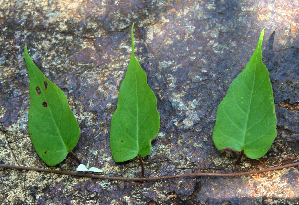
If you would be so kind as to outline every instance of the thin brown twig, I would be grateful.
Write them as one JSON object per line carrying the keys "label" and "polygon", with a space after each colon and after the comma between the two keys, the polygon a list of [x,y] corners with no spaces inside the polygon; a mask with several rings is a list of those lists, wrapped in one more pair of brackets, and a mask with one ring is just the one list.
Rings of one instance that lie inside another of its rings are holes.
{"label": "thin brown twig", "polygon": [[139,178],[119,177],[101,176],[103,175],[88,174],[81,172],[72,172],[55,170],[30,167],[19,166],[4,164],[0,164],[0,168],[12,169],[25,170],[29,170],[43,172],[59,174],[90,178],[99,179],[115,180],[126,181],[153,181],[171,179],[175,178],[190,177],[234,177],[246,175],[251,175],[266,172],[278,170],[290,167],[298,166],[299,162],[295,162],[297,163],[288,164],[286,165],[259,170],[246,172],[226,173],[196,173],[177,175],[169,176],[157,177]]}

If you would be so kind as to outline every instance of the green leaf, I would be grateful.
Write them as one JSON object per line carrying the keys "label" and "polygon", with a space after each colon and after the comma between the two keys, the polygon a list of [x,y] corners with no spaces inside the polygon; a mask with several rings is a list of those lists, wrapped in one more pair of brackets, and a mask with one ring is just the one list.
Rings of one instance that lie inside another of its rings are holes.
{"label": "green leaf", "polygon": [[151,140],[157,136],[160,125],[160,118],[156,106],[157,100],[153,92],[148,85],[146,74],[142,69],[134,54],[133,24],[131,31],[131,35],[132,53],[129,65],[124,79],[121,85],[118,97],[117,109],[114,113],[112,117],[110,135],[110,145],[113,158],[117,162],[123,162],[134,158],[139,154],[143,157],[147,156],[150,152],[151,146]]}
{"label": "green leaf", "polygon": [[30,106],[28,124],[30,137],[37,153],[46,164],[50,166],[54,166],[64,160],[67,155],[76,145],[78,141],[80,132],[78,124],[73,114],[68,105],[67,99],[64,93],[53,83],[46,78],[34,63],[30,57],[27,50],[27,46],[25,45],[24,51],[26,63],[28,70],[30,82]]}
{"label": "green leaf", "polygon": [[213,140],[218,150],[229,149],[236,151],[243,151],[249,158],[254,159],[262,157],[269,149],[277,134],[276,127],[277,120],[276,118],[272,87],[270,81],[268,70],[262,61],[262,42],[264,34],[264,29],[260,36],[257,47],[245,69],[243,71],[231,84],[229,89],[226,95],[218,107],[216,121],[213,134]]}

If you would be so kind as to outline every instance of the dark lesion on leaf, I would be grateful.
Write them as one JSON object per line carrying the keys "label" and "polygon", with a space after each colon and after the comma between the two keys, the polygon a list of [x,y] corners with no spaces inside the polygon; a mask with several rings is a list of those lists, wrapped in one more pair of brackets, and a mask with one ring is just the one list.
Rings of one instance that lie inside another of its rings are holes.
{"label": "dark lesion on leaf", "polygon": [[35,89],[38,95],[41,95],[41,91],[39,87],[37,85]]}
{"label": "dark lesion on leaf", "polygon": [[43,152],[44,155],[47,154],[47,150]]}
{"label": "dark lesion on leaf", "polygon": [[46,91],[48,85],[47,81],[44,81],[45,91]]}
{"label": "dark lesion on leaf", "polygon": [[47,101],[46,103],[45,100],[42,104],[43,107],[48,107]]}
{"label": "dark lesion on leaf", "polygon": [[121,144],[123,141],[124,140],[121,140]]}

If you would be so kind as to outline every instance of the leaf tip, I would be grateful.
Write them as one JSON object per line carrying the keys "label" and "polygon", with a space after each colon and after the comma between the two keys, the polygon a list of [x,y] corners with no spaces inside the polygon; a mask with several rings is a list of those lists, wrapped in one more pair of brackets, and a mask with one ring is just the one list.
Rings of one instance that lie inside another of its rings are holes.
{"label": "leaf tip", "polygon": [[24,53],[27,54],[28,54],[27,45],[28,44],[25,44],[24,49]]}
{"label": "leaf tip", "polygon": [[132,54],[134,54],[134,37],[133,33],[134,29],[134,23],[132,24],[131,33],[131,44],[132,50]]}
{"label": "leaf tip", "polygon": [[264,37],[264,33],[265,27],[261,32],[258,43],[258,48],[259,46],[261,50],[263,38]]}

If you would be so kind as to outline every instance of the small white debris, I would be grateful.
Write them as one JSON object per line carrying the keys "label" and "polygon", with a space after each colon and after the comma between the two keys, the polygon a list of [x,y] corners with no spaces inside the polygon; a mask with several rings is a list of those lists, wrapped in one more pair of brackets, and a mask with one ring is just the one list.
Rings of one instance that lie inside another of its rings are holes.
{"label": "small white debris", "polygon": [[87,166],[87,168],[85,165],[81,164],[77,167],[76,171],[80,171],[84,172],[85,171],[94,172],[98,172],[103,173],[103,170],[93,167],[92,167],[88,169],[89,162]]}

